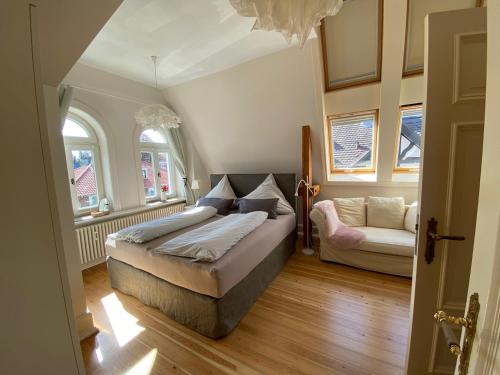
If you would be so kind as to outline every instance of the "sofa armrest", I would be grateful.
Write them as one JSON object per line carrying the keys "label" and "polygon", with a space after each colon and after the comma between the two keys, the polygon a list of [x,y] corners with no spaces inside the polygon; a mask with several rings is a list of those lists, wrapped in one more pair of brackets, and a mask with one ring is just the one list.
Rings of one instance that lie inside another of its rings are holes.
{"label": "sofa armrest", "polygon": [[313,208],[310,213],[309,216],[311,220],[316,226],[321,237],[323,235],[325,221],[325,217],[323,213],[319,210],[315,208]]}

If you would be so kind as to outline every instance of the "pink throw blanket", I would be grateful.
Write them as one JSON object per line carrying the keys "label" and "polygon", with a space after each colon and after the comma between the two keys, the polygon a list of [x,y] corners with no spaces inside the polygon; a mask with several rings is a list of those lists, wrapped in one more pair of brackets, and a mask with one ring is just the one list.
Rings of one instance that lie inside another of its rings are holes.
{"label": "pink throw blanket", "polygon": [[345,249],[354,248],[362,242],[365,238],[365,234],[358,230],[347,226],[340,221],[332,200],[325,200],[316,203],[314,207],[320,211],[325,216],[324,227],[325,237],[328,239],[329,243],[337,249]]}

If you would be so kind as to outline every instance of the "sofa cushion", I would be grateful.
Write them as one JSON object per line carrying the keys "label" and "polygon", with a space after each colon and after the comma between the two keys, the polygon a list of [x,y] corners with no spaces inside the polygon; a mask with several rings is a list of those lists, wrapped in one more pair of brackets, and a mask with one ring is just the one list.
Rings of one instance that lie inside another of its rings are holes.
{"label": "sofa cushion", "polygon": [[334,198],[333,200],[335,208],[339,217],[340,221],[344,224],[351,227],[366,226],[366,215],[365,198]]}
{"label": "sofa cushion", "polygon": [[367,205],[367,227],[374,227],[396,229],[404,229],[405,205],[404,198],[400,197],[389,198],[387,197],[369,197]]}
{"label": "sofa cushion", "polygon": [[417,202],[413,202],[408,208],[405,215],[404,224],[404,229],[413,233],[416,233],[416,228],[415,230],[417,219],[417,214],[418,204]]}
{"label": "sofa cushion", "polygon": [[364,233],[366,237],[356,249],[378,253],[412,257],[414,256],[415,238],[415,234],[405,230],[390,229],[386,228],[366,227],[357,227],[358,230]]}

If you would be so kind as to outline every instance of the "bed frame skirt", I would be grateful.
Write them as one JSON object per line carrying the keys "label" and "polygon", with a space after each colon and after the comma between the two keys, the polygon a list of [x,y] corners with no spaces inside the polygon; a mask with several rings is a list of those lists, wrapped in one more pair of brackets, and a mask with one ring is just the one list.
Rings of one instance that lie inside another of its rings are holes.
{"label": "bed frame skirt", "polygon": [[197,293],[188,289],[172,284],[149,273],[117,260],[108,256],[107,265],[112,287],[124,293],[135,297],[148,306],[156,307],[169,317],[182,324],[208,337],[216,339],[228,335],[246,314],[261,294],[275,277],[282,269],[290,255],[295,251],[296,241],[296,231],[294,230],[263,260],[243,279],[222,297],[217,298]]}

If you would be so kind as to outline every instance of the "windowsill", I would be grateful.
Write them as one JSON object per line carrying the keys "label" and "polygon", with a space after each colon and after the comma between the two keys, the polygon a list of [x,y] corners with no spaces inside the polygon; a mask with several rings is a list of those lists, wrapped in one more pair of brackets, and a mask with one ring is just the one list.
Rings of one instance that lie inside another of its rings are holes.
{"label": "windowsill", "polygon": [[157,208],[163,207],[167,207],[173,205],[186,202],[185,198],[171,198],[164,201],[166,202],[158,201],[148,203],[144,206],[134,208],[120,211],[114,211],[107,215],[95,218],[90,215],[83,216],[79,217],[75,217],[74,222],[76,228],[98,223],[138,213],[153,210]]}
{"label": "windowsill", "polygon": [[376,183],[376,174],[372,173],[345,173],[340,174],[331,174],[328,181],[334,183],[338,182],[361,183]]}
{"label": "windowsill", "polygon": [[401,183],[401,182],[418,184],[419,178],[419,173],[410,173],[412,172],[404,173],[399,173],[395,172],[397,173],[393,173],[392,181],[397,183]]}

